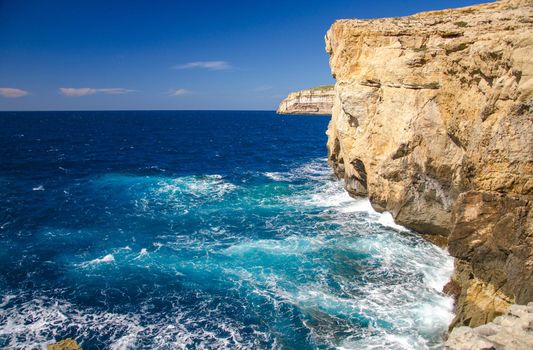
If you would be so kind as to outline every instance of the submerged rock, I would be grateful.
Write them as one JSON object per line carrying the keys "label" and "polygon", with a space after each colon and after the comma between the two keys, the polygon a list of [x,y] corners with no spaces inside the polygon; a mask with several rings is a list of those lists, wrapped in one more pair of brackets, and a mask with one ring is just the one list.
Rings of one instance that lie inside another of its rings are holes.
{"label": "submerged rock", "polygon": [[333,105],[334,94],[335,94],[333,85],[326,85],[304,90],[291,93],[280,104],[277,110],[277,114],[309,114],[326,115],[331,114],[331,110]]}
{"label": "submerged rock", "polygon": [[328,160],[338,177],[344,179],[348,192],[354,196],[368,196],[375,210],[391,212],[396,222],[422,233],[447,237],[449,252],[457,259],[454,277],[457,313],[453,326],[483,324],[502,314],[511,303],[524,304],[533,300],[533,62],[533,1],[509,0],[457,9],[421,13],[409,17],[368,20],[337,20],[326,34],[326,49],[330,55],[330,68],[336,80],[332,118],[328,128]]}

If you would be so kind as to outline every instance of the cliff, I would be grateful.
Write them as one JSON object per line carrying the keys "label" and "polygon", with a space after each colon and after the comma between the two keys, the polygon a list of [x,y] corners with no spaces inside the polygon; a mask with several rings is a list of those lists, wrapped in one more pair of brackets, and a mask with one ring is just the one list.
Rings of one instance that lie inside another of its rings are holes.
{"label": "cliff", "polygon": [[422,13],[407,17],[370,20],[337,20],[326,34],[326,49],[330,56],[330,67],[336,81],[332,117],[328,130],[328,159],[337,176],[345,180],[346,188],[353,196],[368,196],[375,210],[392,212],[396,222],[424,234],[443,238],[447,243],[450,254],[456,258],[455,276],[446,289],[456,296],[456,318],[452,325],[481,325],[504,313],[511,303],[525,304],[533,299],[533,1],[510,0],[456,9]]}
{"label": "cliff", "polygon": [[333,105],[334,94],[335,94],[333,85],[326,85],[290,93],[280,104],[277,110],[277,114],[314,114],[318,115],[331,114],[331,110]]}

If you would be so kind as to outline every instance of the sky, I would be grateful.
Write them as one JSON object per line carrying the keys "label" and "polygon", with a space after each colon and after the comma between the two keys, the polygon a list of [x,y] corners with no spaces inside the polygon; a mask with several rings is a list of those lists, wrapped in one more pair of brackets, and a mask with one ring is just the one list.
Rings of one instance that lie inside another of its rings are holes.
{"label": "sky", "polygon": [[311,1],[307,0],[175,1],[47,0],[0,0],[0,110],[172,110],[189,109],[212,110],[273,110],[289,92],[314,86],[333,83],[324,46],[324,35],[334,20],[344,18],[370,18],[403,16],[422,11],[465,6],[484,1],[467,0],[371,1],[345,0]]}

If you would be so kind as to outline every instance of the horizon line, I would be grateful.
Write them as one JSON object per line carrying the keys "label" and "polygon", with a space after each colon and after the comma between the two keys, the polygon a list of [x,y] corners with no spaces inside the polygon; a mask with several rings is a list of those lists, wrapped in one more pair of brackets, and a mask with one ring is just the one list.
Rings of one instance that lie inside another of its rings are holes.
{"label": "horizon line", "polygon": [[276,110],[264,109],[101,109],[97,109],[93,110],[87,109],[80,110],[74,109],[67,109],[55,110],[52,109],[48,110],[0,110],[0,113],[6,113],[29,112],[115,112],[154,111],[225,111],[234,112],[238,111],[253,112],[276,112]]}

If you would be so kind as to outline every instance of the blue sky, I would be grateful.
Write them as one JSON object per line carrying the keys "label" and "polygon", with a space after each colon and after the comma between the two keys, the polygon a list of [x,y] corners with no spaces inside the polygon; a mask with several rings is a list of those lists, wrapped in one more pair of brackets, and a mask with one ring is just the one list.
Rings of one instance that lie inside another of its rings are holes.
{"label": "blue sky", "polygon": [[465,0],[383,1],[302,1],[279,0],[261,1],[96,1],[38,1],[0,0],[0,110],[95,110],[138,109],[275,109],[282,98],[291,91],[323,84],[333,83],[328,66],[328,56],[324,50],[324,34],[336,18],[371,18],[409,15],[420,11],[464,6],[482,2]]}

